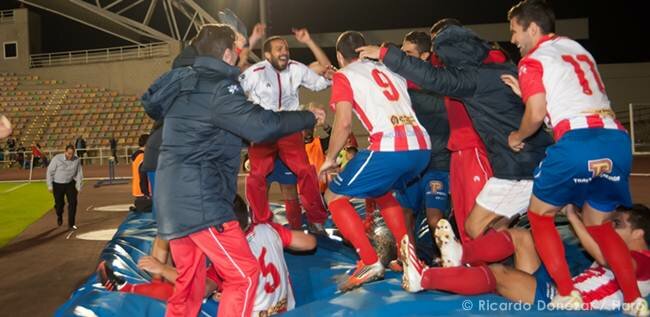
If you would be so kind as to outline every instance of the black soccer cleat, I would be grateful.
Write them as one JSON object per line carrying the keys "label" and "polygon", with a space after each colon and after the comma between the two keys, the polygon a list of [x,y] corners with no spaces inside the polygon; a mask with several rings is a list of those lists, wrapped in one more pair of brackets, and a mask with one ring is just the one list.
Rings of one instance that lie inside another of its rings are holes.
{"label": "black soccer cleat", "polygon": [[125,284],[125,280],[115,275],[113,270],[104,259],[99,264],[96,271],[98,276],[101,283],[106,289],[110,291],[114,291],[118,290],[121,286]]}

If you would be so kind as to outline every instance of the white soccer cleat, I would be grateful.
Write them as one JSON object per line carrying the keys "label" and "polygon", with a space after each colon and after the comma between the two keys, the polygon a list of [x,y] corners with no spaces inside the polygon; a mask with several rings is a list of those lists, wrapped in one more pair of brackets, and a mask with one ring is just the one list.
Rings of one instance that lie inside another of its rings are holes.
{"label": "white soccer cleat", "polygon": [[436,243],[440,251],[442,259],[442,267],[457,267],[462,265],[462,252],[463,254],[462,246],[456,238],[450,223],[445,218],[438,221],[436,228],[435,237]]}
{"label": "white soccer cleat", "polygon": [[582,310],[583,306],[583,302],[581,294],[577,290],[573,290],[570,294],[566,296],[562,296],[558,294],[554,297],[548,306],[556,310]]}
{"label": "white soccer cleat", "polygon": [[650,316],[650,310],[647,301],[643,298],[640,297],[636,299],[631,303],[625,303],[623,309],[623,313],[627,315],[634,316]]}
{"label": "white soccer cleat", "polygon": [[424,267],[417,257],[414,246],[410,242],[408,234],[404,236],[400,244],[400,254],[402,261],[403,274],[402,279],[402,287],[408,292],[415,293],[423,290],[422,285],[421,287],[422,274]]}

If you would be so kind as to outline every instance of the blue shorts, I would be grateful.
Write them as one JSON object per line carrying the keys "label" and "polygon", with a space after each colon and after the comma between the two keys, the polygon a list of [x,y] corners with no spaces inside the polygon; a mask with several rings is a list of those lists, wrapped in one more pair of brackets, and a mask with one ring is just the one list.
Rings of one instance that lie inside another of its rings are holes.
{"label": "blue shorts", "polygon": [[631,167],[632,159],[630,138],[626,132],[620,130],[604,129],[580,129],[567,132],[557,143],[547,149],[546,157],[535,171],[534,177],[533,194],[544,202],[557,206],[563,206],[571,203],[581,207],[586,202],[595,209],[602,211],[613,211],[620,205],[631,206],[631,200],[628,181]]}
{"label": "blue shorts", "polygon": [[430,157],[430,151],[426,150],[391,152],[386,152],[361,150],[353,159],[347,163],[345,169],[332,180],[329,185],[329,189],[334,193],[350,197],[363,198],[369,198],[381,196],[392,190],[401,190],[405,188],[407,183],[419,176],[422,171],[427,167]]}
{"label": "blue shorts", "polygon": [[427,170],[415,181],[409,184],[407,188],[397,193],[397,199],[403,207],[411,209],[416,216],[419,212],[428,208],[433,208],[442,211],[446,218],[449,214],[449,173],[437,170]]}
{"label": "blue shorts", "polygon": [[536,283],[535,298],[533,303],[536,307],[541,303],[545,306],[551,302],[557,292],[554,282],[550,276],[543,263],[542,263],[537,270],[533,274],[534,279],[535,277]]}
{"label": "blue shorts", "polygon": [[282,185],[293,185],[297,184],[297,178],[282,161],[279,157],[276,157],[273,170],[267,177],[267,183],[270,184],[276,182]]}

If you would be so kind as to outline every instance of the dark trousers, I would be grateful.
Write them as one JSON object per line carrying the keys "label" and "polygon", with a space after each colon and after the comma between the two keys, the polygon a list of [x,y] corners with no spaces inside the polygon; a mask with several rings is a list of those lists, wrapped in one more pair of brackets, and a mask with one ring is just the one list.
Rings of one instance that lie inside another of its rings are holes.
{"label": "dark trousers", "polygon": [[67,199],[68,205],[68,226],[71,227],[75,224],[75,218],[77,206],[77,198],[78,192],[75,186],[75,181],[71,181],[71,182],[63,184],[53,182],[53,192],[55,203],[55,208],[57,217],[62,217],[64,211],[64,207],[65,203],[64,198]]}

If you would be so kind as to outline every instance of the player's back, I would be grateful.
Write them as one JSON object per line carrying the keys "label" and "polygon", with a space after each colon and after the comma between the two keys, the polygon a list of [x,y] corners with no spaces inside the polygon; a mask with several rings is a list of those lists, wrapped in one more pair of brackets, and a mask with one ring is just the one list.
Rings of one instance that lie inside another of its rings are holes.
{"label": "player's back", "polygon": [[348,65],[339,71],[349,83],[354,101],[353,109],[370,134],[370,150],[383,151],[424,150],[430,149],[430,141],[427,133],[418,121],[412,108],[405,79],[391,71],[381,63],[365,60],[359,60]]}
{"label": "player's back", "polygon": [[290,282],[288,269],[284,258],[283,243],[281,236],[272,225],[266,224],[256,224],[251,231],[247,233],[247,240],[252,252],[257,259],[261,269],[260,278],[256,293],[253,311],[258,312],[277,313],[295,308],[295,301]]}
{"label": "player's back", "polygon": [[[528,54],[525,59],[532,59],[541,63],[543,71],[543,82],[546,94],[548,118],[552,126],[556,127],[561,121],[566,119],[570,120],[577,117],[584,117],[596,114],[612,117],[613,115],[603,82],[593,58],[589,52],[577,42],[565,37],[553,37],[540,43],[538,47]],[[525,66],[521,71],[526,72]]]}

